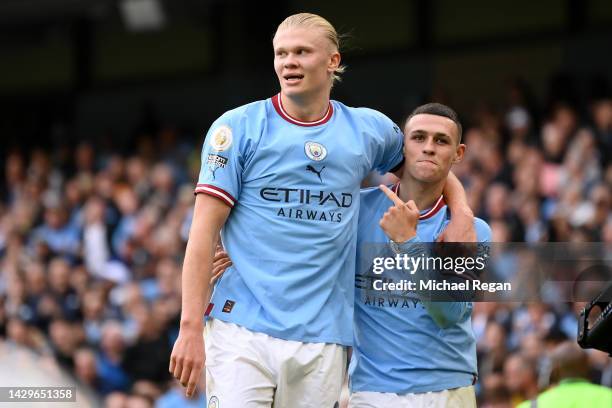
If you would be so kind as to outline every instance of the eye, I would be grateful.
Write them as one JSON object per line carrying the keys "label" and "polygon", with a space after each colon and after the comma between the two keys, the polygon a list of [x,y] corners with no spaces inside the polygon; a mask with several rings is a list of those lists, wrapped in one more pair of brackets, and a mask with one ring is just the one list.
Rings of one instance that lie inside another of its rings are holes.
{"label": "eye", "polygon": [[412,138],[413,140],[418,141],[422,141],[424,140],[424,136],[419,134],[415,135],[413,135]]}
{"label": "eye", "polygon": [[443,145],[448,144],[448,141],[445,139],[440,138],[436,140],[436,143],[439,144]]}
{"label": "eye", "polygon": [[277,51],[276,54],[276,56],[282,57],[286,56],[287,52],[286,54],[286,51]]}

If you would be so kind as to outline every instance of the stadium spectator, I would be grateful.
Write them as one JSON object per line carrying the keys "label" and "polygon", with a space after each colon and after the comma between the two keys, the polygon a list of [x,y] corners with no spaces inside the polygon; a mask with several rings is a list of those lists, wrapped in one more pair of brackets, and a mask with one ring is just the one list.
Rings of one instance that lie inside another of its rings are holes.
{"label": "stadium spectator", "polygon": [[32,246],[44,257],[53,254],[68,256],[73,259],[78,255],[81,243],[78,229],[69,223],[67,211],[63,204],[57,203],[49,203],[44,212],[45,223],[34,230],[30,241]]}
{"label": "stadium spectator", "polygon": [[554,386],[550,389],[520,404],[519,408],[537,407],[542,408],[565,408],[585,406],[586,403],[591,408],[607,408],[612,406],[612,389],[598,385],[592,384],[588,381],[589,367],[587,353],[574,343],[567,342],[561,344],[550,353],[552,369],[551,375]]}
{"label": "stadium spectator", "polygon": [[483,388],[481,408],[512,408],[510,392],[505,384],[505,381],[503,375],[497,373],[482,377],[481,384]]}
{"label": "stadium spectator", "polygon": [[151,311],[151,307],[147,303],[142,303],[137,306],[134,314],[139,328],[138,336],[135,343],[127,348],[125,352],[123,366],[133,380],[149,380],[158,383],[166,381],[170,378],[168,371],[168,356],[170,355],[171,347],[167,332],[164,331],[163,322],[154,317]]}
{"label": "stadium spectator", "polygon": [[77,379],[84,385],[101,393],[102,391],[101,386],[103,385],[96,368],[96,359],[95,352],[90,347],[82,347],[77,349],[74,355],[74,368]]}
{"label": "stadium spectator", "polygon": [[99,375],[100,381],[100,390],[102,394],[106,394],[117,391],[127,391],[130,385],[130,378],[123,367],[123,357],[126,345],[123,336],[121,324],[116,321],[107,321],[102,328],[102,336],[100,344],[100,349],[96,355],[96,369]]}
{"label": "stadium spectator", "polygon": [[74,370],[74,354],[76,349],[79,344],[75,335],[75,330],[72,324],[67,321],[61,319],[57,319],[52,321],[49,327],[49,333],[52,351],[56,359],[61,366],[69,371]]}
{"label": "stadium spectator", "polygon": [[598,155],[600,156],[600,161],[604,167],[605,167],[612,163],[612,99],[608,96],[594,101],[591,106],[591,112],[593,123],[593,128],[596,139]]}
{"label": "stadium spectator", "polygon": [[538,379],[536,363],[530,360],[521,353],[515,353],[510,355],[504,364],[504,377],[505,383],[511,393],[511,401],[515,404],[527,399],[535,397],[538,392]]}

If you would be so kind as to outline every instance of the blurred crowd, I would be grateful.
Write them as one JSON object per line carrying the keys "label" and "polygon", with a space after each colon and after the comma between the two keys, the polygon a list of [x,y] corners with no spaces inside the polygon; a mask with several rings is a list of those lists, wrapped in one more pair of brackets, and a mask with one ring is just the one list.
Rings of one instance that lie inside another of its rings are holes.
{"label": "blurred crowd", "polygon": [[545,112],[537,110],[525,84],[517,80],[509,86],[507,106],[502,112],[495,111],[485,106],[478,108],[470,118],[473,124],[463,135],[467,147],[465,160],[453,169],[466,187],[471,206],[476,214],[488,221],[493,229],[493,242],[588,242],[599,241],[612,242],[612,220],[610,213],[612,206],[612,100],[607,92],[578,106],[571,98],[552,100]]}
{"label": "blurred crowd", "polygon": [[[169,355],[179,329],[181,265],[188,234],[194,200],[193,191],[199,169],[201,140],[188,140],[173,128],[161,128],[140,137],[134,147],[125,153],[89,142],[43,149],[33,148],[5,152],[0,207],[0,342],[6,347],[27,347],[42,356],[53,356],[56,364],[72,374],[81,385],[95,391],[107,407],[204,406],[202,393],[187,401],[180,387],[168,374]],[[522,80],[510,82],[507,100],[495,105],[478,104],[464,116],[464,141],[468,147],[465,160],[453,169],[464,185],[474,213],[491,224],[494,242],[612,242],[612,97],[607,91],[581,101],[560,97],[537,103]],[[476,392],[482,406],[503,408],[534,397],[548,384],[547,355],[552,348],[566,340],[576,341],[577,316],[584,303],[516,303],[476,303],[472,320],[477,340],[480,377]],[[588,351],[589,379],[595,383],[612,387],[612,359],[602,352]]]}
{"label": "blurred crowd", "polygon": [[151,406],[156,400],[158,406],[171,406],[178,401],[203,407],[203,395],[198,395],[190,401],[183,401],[179,388],[171,380],[168,370],[170,352],[178,332],[181,292],[181,266],[194,202],[193,183],[199,170],[199,147],[170,142],[164,145],[159,139],[176,141],[176,131],[167,128],[155,139],[143,137],[131,155],[97,151],[94,145],[84,142],[75,147],[10,153],[6,157],[0,216],[1,273],[0,278],[0,338],[9,344],[28,347],[43,355],[53,355],[58,365],[74,375],[80,384],[97,392],[109,407],[130,407]]}
{"label": "blurred crowd", "polygon": [[[599,84],[590,97],[581,99],[568,86],[570,82],[553,81],[548,102],[538,104],[523,81],[515,80],[508,83],[506,104],[495,109],[484,105],[476,108],[471,116],[463,138],[467,146],[465,160],[452,168],[465,186],[470,205],[476,215],[486,220],[492,227],[492,242],[605,242],[609,249],[612,242],[612,97],[606,84]],[[564,302],[560,301],[547,303],[474,303],[473,326],[477,341],[479,374],[480,378],[477,388],[480,406],[501,408],[514,406],[522,401],[535,398],[541,390],[550,385],[551,377],[550,355],[557,346],[568,340],[576,342],[578,317],[586,302]],[[606,353],[588,350],[589,379],[594,383],[612,387],[612,360]]]}

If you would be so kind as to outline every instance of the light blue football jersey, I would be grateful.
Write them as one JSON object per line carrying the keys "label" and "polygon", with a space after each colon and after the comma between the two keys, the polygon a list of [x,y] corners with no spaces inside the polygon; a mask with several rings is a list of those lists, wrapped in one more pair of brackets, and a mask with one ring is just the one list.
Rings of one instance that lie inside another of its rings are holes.
{"label": "light blue football jersey", "polygon": [[384,173],[400,165],[403,160],[403,136],[399,128],[383,114],[367,108],[351,108],[332,100],[325,117],[315,122],[301,122],[291,118],[284,110],[277,94],[269,99],[252,103],[224,113],[209,129],[202,152],[202,164],[196,193],[206,193],[217,197],[233,208],[221,233],[223,244],[234,263],[216,284],[208,311],[210,316],[282,339],[351,345],[353,337],[354,278],[360,181],[374,168]]}
{"label": "light blue football jersey", "polygon": [[[451,323],[443,329],[436,324],[415,292],[406,291],[397,296],[398,292],[375,292],[363,289],[371,286],[373,278],[367,267],[372,264],[373,257],[381,254],[389,240],[378,224],[382,216],[393,204],[379,188],[362,190],[358,232],[357,259],[358,270],[356,279],[355,332],[353,352],[349,370],[351,392],[365,391],[394,393],[398,394],[432,392],[472,385],[477,375],[476,344],[471,324],[472,302],[454,302],[436,303],[436,307],[453,317]],[[422,212],[417,227],[415,242],[434,242],[449,222],[450,212],[440,198],[432,209]],[[477,218],[475,224],[478,242],[489,242],[491,235],[490,227],[483,221]]]}

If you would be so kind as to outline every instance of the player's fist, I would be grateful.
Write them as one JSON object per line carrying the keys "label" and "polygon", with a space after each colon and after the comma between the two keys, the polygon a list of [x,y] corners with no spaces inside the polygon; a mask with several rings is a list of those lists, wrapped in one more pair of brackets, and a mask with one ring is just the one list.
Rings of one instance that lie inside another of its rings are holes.
{"label": "player's fist", "polygon": [[416,235],[416,228],[419,216],[419,211],[413,200],[404,203],[394,192],[384,185],[380,185],[380,188],[394,204],[383,216],[379,223],[384,232],[392,241],[400,243],[408,240]]}
{"label": "player's fist", "polygon": [[185,328],[181,328],[177,339],[174,345],[170,360],[169,371],[186,389],[186,396],[189,397],[193,396],[196,386],[200,380],[204,366],[205,359],[204,348],[204,343],[202,331],[203,329],[199,323],[193,327]]}

